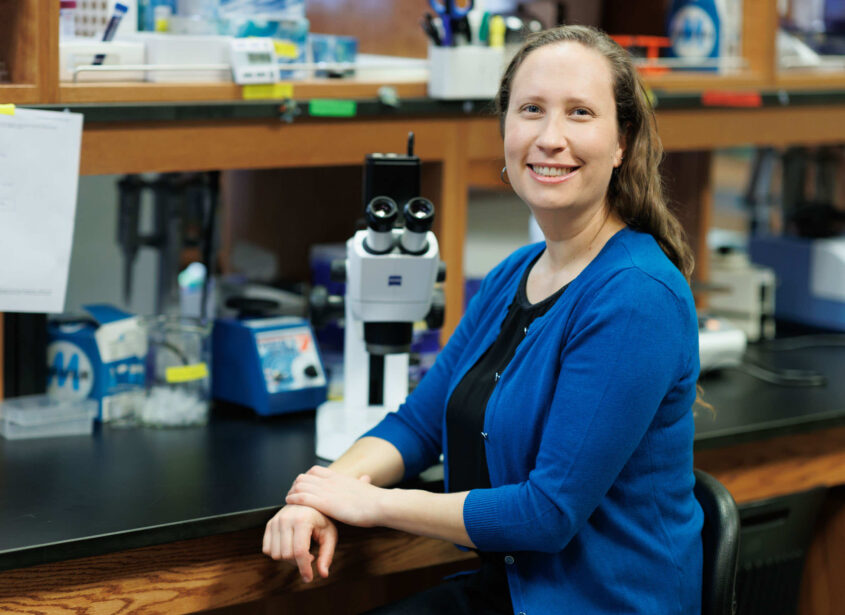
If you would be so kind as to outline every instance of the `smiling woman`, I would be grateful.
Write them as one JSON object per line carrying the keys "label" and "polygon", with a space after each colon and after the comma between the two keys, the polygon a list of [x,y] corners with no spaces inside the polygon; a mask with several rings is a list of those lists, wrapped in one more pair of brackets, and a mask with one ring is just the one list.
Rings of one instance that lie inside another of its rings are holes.
{"label": "smiling woman", "polygon": [[[622,161],[625,143],[617,127],[612,75],[608,63],[600,54],[577,43],[562,43],[541,48],[526,58],[511,85],[511,95],[505,117],[505,158],[512,187],[531,209],[547,237],[578,234],[583,226],[604,224],[610,216],[606,195],[612,172]],[[621,229],[621,221],[612,214],[614,229]]]}
{"label": "smiling woman", "polygon": [[[566,62],[566,58],[560,57],[561,62],[536,63],[548,74],[535,74],[528,85],[541,90],[546,86],[559,88],[561,93],[570,95],[573,114],[589,118],[598,111],[604,113],[603,119],[607,120],[608,109],[593,109],[591,105],[609,101],[613,109],[609,110],[616,125],[617,136],[614,145],[622,148],[612,156],[614,170],[605,186],[609,209],[629,227],[652,235],[670,259],[689,280],[692,273],[693,257],[680,224],[668,209],[658,167],[663,157],[663,150],[658,136],[655,117],[643,85],[626,51],[595,28],[573,26],[544,31],[530,38],[512,60],[504,74],[496,101],[501,131],[506,140],[506,163],[507,159],[507,123],[511,116],[511,100],[514,96],[514,89],[520,85],[515,79],[517,73],[523,75],[524,64],[538,51],[553,55],[569,56],[572,63],[584,58],[590,69]],[[608,84],[611,88],[610,99],[605,96]]]}
{"label": "smiling woman", "polygon": [[[545,613],[561,610],[592,615],[624,613],[690,615],[700,612],[702,512],[693,494],[693,406],[699,369],[697,317],[687,279],[693,264],[677,223],[665,207],[657,167],[662,154],[651,109],[628,55],[604,34],[591,28],[568,26],[532,35],[505,71],[498,99],[510,183],[538,219],[546,241],[518,249],[488,275],[434,366],[407,399],[329,468],[314,468],[296,480],[286,498],[287,505],[268,522],[262,550],[269,556],[297,563],[305,579],[313,578],[310,542],[318,542],[317,571],[327,577],[337,535],[332,519],[360,526],[380,525],[450,541],[477,550],[482,562],[480,571],[447,582],[376,613]],[[447,494],[385,488],[436,463],[442,452]]]}

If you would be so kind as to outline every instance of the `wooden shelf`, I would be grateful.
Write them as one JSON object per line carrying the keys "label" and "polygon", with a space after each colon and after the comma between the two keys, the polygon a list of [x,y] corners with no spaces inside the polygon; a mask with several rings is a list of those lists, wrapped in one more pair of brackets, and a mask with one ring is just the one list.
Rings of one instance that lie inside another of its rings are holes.
{"label": "wooden shelf", "polygon": [[776,80],[777,87],[790,90],[805,89],[845,89],[845,70],[839,71],[795,70],[797,71],[781,72],[777,75]]}
{"label": "wooden shelf", "polygon": [[750,71],[744,71],[728,74],[700,72],[676,71],[661,75],[645,76],[644,80],[647,86],[654,90],[660,90],[670,92],[697,92],[709,90],[751,90],[764,88],[767,82],[764,76]]}
{"label": "wooden shelf", "polygon": [[[176,102],[234,102],[243,100],[242,87],[232,83],[163,83],[131,82],[89,83],[59,84],[56,103],[67,104],[154,102],[159,103]],[[779,74],[774,82],[758,74],[748,71],[725,75],[679,71],[657,76],[645,76],[645,84],[653,90],[671,93],[692,93],[704,91],[754,91],[780,89],[820,90],[845,88],[845,72],[818,72],[810,71]],[[423,98],[427,96],[427,83],[419,81],[413,82],[398,81],[388,82],[358,81],[354,79],[312,79],[303,81],[292,81],[293,99],[330,98],[369,99],[377,98],[380,87],[387,86],[395,89],[400,99]],[[0,97],[5,97],[7,89],[15,99],[6,101],[24,103],[51,102],[38,99],[37,86],[0,85]]]}
{"label": "wooden shelf", "polygon": [[[221,101],[236,101],[243,100],[242,87],[233,83],[163,83],[115,82],[111,83],[91,83],[61,84],[58,89],[58,102],[66,104],[95,103]],[[302,100],[316,98],[342,98],[359,99],[376,98],[380,88],[386,85],[394,88],[400,98],[418,98],[426,96],[426,82],[377,82],[349,80],[316,79],[304,81],[292,81],[293,99]]]}
{"label": "wooden shelf", "polygon": [[39,86],[32,84],[0,84],[0,104],[6,104],[10,103],[17,104],[37,104],[40,100],[40,90]]}

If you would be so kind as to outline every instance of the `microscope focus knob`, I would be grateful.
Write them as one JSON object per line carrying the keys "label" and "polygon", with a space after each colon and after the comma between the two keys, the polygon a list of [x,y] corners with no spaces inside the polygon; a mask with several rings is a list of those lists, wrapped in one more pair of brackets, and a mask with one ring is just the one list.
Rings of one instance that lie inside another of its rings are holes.
{"label": "microscope focus knob", "polygon": [[438,263],[437,277],[436,275],[436,282],[441,283],[445,281],[446,277],[446,264],[443,260]]}
{"label": "microscope focus knob", "polygon": [[308,365],[304,370],[304,374],[309,378],[316,378],[319,374],[317,368],[313,365]]}
{"label": "microscope focus knob", "polygon": [[432,300],[430,308],[425,318],[425,322],[429,329],[438,329],[442,327],[445,319],[445,295],[441,289],[435,289],[432,296]]}
{"label": "microscope focus knob", "polygon": [[309,297],[309,317],[314,327],[318,329],[321,328],[333,320],[342,317],[344,310],[344,299],[342,296],[330,295],[325,286],[316,286],[312,288]]}
{"label": "microscope focus knob", "polygon": [[346,263],[345,259],[337,259],[331,261],[330,268],[330,278],[332,282],[345,283],[346,281]]}

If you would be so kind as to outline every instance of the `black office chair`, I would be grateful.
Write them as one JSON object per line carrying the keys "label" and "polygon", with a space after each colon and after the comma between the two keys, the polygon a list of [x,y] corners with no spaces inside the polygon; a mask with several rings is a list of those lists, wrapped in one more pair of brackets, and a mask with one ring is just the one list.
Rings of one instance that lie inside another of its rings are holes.
{"label": "black office chair", "polygon": [[703,554],[702,615],[734,615],[736,611],[735,587],[738,563],[740,535],[740,518],[737,506],[729,491],[714,477],[700,470],[695,470],[696,483],[694,489],[694,493],[704,512],[704,524],[702,530]]}

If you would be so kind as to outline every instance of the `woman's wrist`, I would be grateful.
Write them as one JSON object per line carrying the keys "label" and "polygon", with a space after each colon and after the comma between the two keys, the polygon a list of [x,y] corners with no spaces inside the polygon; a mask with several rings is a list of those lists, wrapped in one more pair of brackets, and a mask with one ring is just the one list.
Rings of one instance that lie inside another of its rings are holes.
{"label": "woman's wrist", "polygon": [[401,499],[405,490],[398,488],[381,488],[378,493],[375,509],[376,513],[376,520],[374,525],[395,528],[396,523],[400,516],[398,511],[400,510]]}

